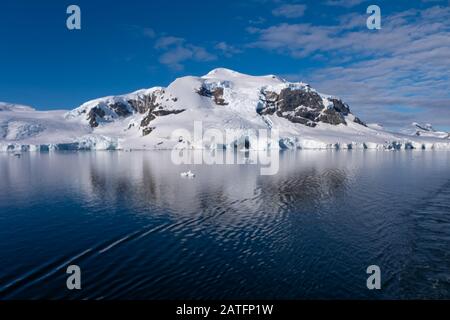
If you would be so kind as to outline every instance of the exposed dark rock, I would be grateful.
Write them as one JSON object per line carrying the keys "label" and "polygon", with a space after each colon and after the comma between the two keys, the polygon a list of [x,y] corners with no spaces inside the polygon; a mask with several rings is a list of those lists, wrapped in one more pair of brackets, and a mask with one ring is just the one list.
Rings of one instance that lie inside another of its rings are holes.
{"label": "exposed dark rock", "polygon": [[137,113],[142,114],[148,111],[148,105],[145,100],[128,100],[128,102],[131,106]]}
{"label": "exposed dark rock", "polygon": [[[320,122],[335,125],[342,124],[346,125],[345,116],[350,115],[350,110],[349,106],[338,99],[334,98],[329,99],[333,106],[325,106],[322,97],[315,91],[300,89],[284,88],[279,94],[269,91],[262,91],[263,98],[262,102],[257,111],[259,115],[271,115],[276,114],[277,116],[285,118],[294,123],[299,123],[307,126],[314,127]],[[356,117],[355,122],[362,125],[366,125]]]}
{"label": "exposed dark rock", "polygon": [[349,106],[348,105],[343,103],[341,100],[335,99],[330,99],[333,104],[335,110],[345,116],[347,116],[350,112]]}
{"label": "exposed dark rock", "polygon": [[302,106],[313,109],[320,110],[324,108],[320,95],[315,92],[310,91],[298,90],[293,90],[286,88],[281,91],[277,103],[278,106],[281,111],[294,111],[297,107]]}
{"label": "exposed dark rock", "polygon": [[367,124],[365,123],[357,117],[355,117],[354,122],[356,123],[364,126],[367,127]]}
{"label": "exposed dark rock", "polygon": [[93,107],[89,112],[87,118],[91,127],[93,128],[98,127],[99,123],[97,117],[102,118],[105,116],[105,113],[101,108],[97,107]]}
{"label": "exposed dark rock", "polygon": [[212,93],[214,97],[214,100],[217,105],[228,105],[228,104],[223,97],[224,92],[223,88],[216,88]]}
{"label": "exposed dark rock", "polygon": [[[149,127],[150,123],[158,117],[162,116],[166,116],[172,114],[177,114],[185,111],[184,109],[178,110],[167,110],[162,107],[164,106],[157,102],[158,94],[165,94],[164,90],[160,91],[147,96],[141,100],[132,100],[128,101],[133,108],[137,112],[142,114],[146,113],[145,117],[141,120],[140,127],[142,130],[142,135],[145,136],[151,133],[154,129],[154,127]],[[171,98],[174,102],[178,100],[177,98]],[[161,99],[165,98],[162,95],[160,98]]]}
{"label": "exposed dark rock", "polygon": [[148,114],[145,116],[141,122],[140,127],[143,128],[142,132],[143,136],[150,134],[154,128],[150,127],[148,127],[152,120],[153,121],[157,117],[162,116],[166,116],[172,114],[178,114],[186,110],[183,109],[179,110],[169,110],[159,109],[157,110],[150,110]]}
{"label": "exposed dark rock", "polygon": [[[159,106],[156,102],[158,96],[157,93],[152,93],[151,95],[147,95],[134,99],[130,99],[126,101],[115,101],[111,103],[107,103],[105,106],[115,113],[119,118],[125,118],[130,116],[134,113],[144,114],[147,112],[152,111]],[[89,123],[92,128],[98,127],[100,120],[104,118],[106,114],[104,110],[102,110],[98,105],[93,108],[89,110],[87,117]],[[86,111],[84,110],[81,112],[86,113]]]}
{"label": "exposed dark rock", "polygon": [[[341,101],[342,100],[336,99],[330,99],[333,103],[334,109],[338,112],[345,116],[349,115],[351,113],[350,111],[350,107],[346,104]],[[367,127],[367,125],[357,117],[354,117],[356,118],[352,121],[356,123]]]}
{"label": "exposed dark rock", "polygon": [[128,108],[128,107],[125,103],[119,102],[117,102],[108,106],[120,117],[126,117],[132,114],[132,113]]}
{"label": "exposed dark rock", "polygon": [[273,115],[277,110],[277,102],[279,98],[278,94],[274,92],[269,92],[264,91],[260,93],[264,96],[263,97],[262,105],[259,105],[258,110],[257,108],[257,113],[261,115]]}
{"label": "exposed dark rock", "polygon": [[214,90],[210,90],[203,86],[201,88],[197,90],[197,93],[202,96],[210,98],[213,98],[215,103],[218,105],[223,105],[221,106],[228,105],[228,104],[223,97],[224,89],[220,87],[215,88]]}
{"label": "exposed dark rock", "polygon": [[154,114],[150,113],[146,116],[145,116],[141,122],[140,126],[143,127],[147,127],[150,123],[152,121],[157,117]]}
{"label": "exposed dark rock", "polygon": [[290,114],[284,114],[278,111],[277,114],[278,116],[283,117],[294,123],[297,123],[305,125],[311,127],[315,127],[317,124],[311,120],[298,116]]}
{"label": "exposed dark rock", "polygon": [[212,95],[211,91],[206,88],[207,87],[201,86],[196,92],[201,96],[208,97],[208,98],[212,97]]}
{"label": "exposed dark rock", "polygon": [[145,136],[149,135],[155,128],[156,127],[147,127],[142,130],[142,135]]}
{"label": "exposed dark rock", "polygon": [[298,123],[312,127],[316,126],[315,121],[325,107],[324,106],[321,97],[316,92],[297,89],[286,88],[281,91],[279,95],[274,92],[263,92],[265,105],[258,113],[262,115],[270,115],[276,113],[279,117],[283,117],[294,123]]}
{"label": "exposed dark rock", "polygon": [[273,92],[264,92],[265,102],[266,105],[259,113],[263,115],[272,114],[276,112],[278,116],[286,118],[293,122],[309,125],[319,116],[324,107],[321,97],[317,93],[303,90],[286,88],[281,91],[279,95]]}
{"label": "exposed dark rock", "polygon": [[321,113],[317,119],[317,121],[334,125],[343,124],[347,124],[344,118],[343,114],[342,114],[338,112],[334,109],[327,109]]}
{"label": "exposed dark rock", "polygon": [[185,111],[185,109],[177,110],[168,110],[161,109],[153,111],[153,114],[156,116],[166,116],[172,114],[178,114],[184,111]]}
{"label": "exposed dark rock", "polygon": [[128,100],[128,102],[135,111],[140,114],[143,114],[151,110],[155,109],[158,105],[156,102],[158,95],[154,93],[150,94],[152,95],[145,95],[143,99],[137,100]]}

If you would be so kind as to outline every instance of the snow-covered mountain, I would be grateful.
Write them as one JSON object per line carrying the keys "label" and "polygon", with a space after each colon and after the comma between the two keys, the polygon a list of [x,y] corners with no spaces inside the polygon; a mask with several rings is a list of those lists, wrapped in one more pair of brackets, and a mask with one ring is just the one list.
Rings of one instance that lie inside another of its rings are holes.
{"label": "snow-covered mountain", "polygon": [[5,111],[14,111],[18,112],[23,111],[34,111],[34,109],[32,107],[21,105],[3,102],[0,102],[0,112]]}
{"label": "snow-covered mountain", "polygon": [[[201,77],[188,76],[177,79],[166,88],[160,87],[140,90],[126,95],[105,97],[90,101],[71,111],[37,111],[28,107],[0,103],[0,150],[101,149],[170,149],[175,146],[189,148],[218,148],[218,144],[206,139],[200,140],[193,134],[195,121],[201,121],[203,130],[211,129],[232,132],[231,140],[219,147],[234,147],[245,139],[247,148],[361,148],[383,148],[388,149],[411,148],[450,148],[450,142],[442,137],[419,135],[412,136],[387,132],[380,126],[367,125],[352,113],[348,105],[337,97],[321,94],[305,83],[292,83],[273,75],[263,76],[250,76],[226,69],[215,69]],[[256,130],[265,129],[279,132],[279,138],[264,146],[247,139]],[[181,129],[190,134],[174,137],[174,131]]]}
{"label": "snow-covered mountain", "polygon": [[408,127],[402,130],[401,132],[407,134],[416,136],[427,137],[439,138],[446,139],[450,139],[450,133],[446,132],[440,131],[435,130],[431,124],[421,124],[414,122]]}

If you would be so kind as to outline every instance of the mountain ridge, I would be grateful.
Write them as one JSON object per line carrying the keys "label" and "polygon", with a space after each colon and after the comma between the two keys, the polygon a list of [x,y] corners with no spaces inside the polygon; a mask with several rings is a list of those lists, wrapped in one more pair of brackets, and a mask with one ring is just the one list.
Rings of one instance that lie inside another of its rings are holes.
{"label": "mountain ridge", "polygon": [[215,129],[232,131],[233,140],[222,147],[229,148],[235,146],[253,131],[263,129],[270,131],[277,130],[280,136],[278,141],[272,141],[269,146],[262,146],[252,141],[245,147],[254,148],[355,149],[413,149],[447,148],[448,142],[435,136],[410,136],[388,132],[380,128],[370,127],[351,112],[349,105],[337,97],[320,93],[304,82],[290,82],[274,75],[254,76],[223,68],[218,68],[201,77],[187,76],[175,79],[169,86],[143,89],[127,94],[100,98],[88,101],[71,111],[53,111],[41,112],[28,107],[11,108],[11,104],[3,104],[3,110],[0,114],[0,149],[5,151],[20,149],[46,150],[52,149],[169,149],[180,146],[180,138],[182,148],[197,149],[218,147],[210,141],[196,141],[191,137],[173,137],[173,132],[180,128],[193,133],[194,121],[202,121],[203,129]]}

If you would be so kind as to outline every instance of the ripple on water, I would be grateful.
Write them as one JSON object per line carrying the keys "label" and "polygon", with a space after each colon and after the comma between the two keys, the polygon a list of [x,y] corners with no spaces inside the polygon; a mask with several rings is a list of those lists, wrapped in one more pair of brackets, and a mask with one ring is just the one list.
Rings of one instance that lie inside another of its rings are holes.
{"label": "ripple on water", "polygon": [[[449,298],[450,192],[448,154],[416,153],[412,159],[403,153],[313,152],[285,153],[280,158],[280,173],[274,176],[260,176],[258,168],[251,166],[195,166],[196,179],[181,180],[178,173],[186,168],[173,166],[163,153],[111,153],[59,155],[24,156],[23,161],[11,163],[0,157],[3,179],[0,184],[0,224],[9,226],[0,232],[0,255],[9,261],[0,272],[0,296],[8,298],[87,298],[93,299],[234,298],[404,298]],[[83,269],[83,290],[77,294],[61,289],[65,282],[65,266],[70,263],[78,263]],[[365,287],[366,266],[376,263],[382,267],[384,289],[382,295],[371,295]],[[26,255],[18,255],[17,248]]]}

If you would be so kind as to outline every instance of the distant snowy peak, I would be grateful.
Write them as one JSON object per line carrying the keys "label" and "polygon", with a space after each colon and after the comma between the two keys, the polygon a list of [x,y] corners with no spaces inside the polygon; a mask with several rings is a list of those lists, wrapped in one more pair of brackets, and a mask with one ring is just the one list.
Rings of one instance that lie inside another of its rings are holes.
{"label": "distant snowy peak", "polygon": [[416,122],[413,122],[410,127],[407,128],[402,130],[403,133],[411,135],[426,137],[440,138],[445,139],[449,139],[450,137],[450,133],[435,130],[431,124],[420,124]]}
{"label": "distant snowy peak", "polygon": [[203,79],[217,81],[229,81],[241,86],[250,85],[258,86],[259,85],[275,85],[288,82],[280,77],[274,75],[256,76],[245,74],[232,70],[224,68],[216,68],[211,71],[207,74],[201,77]]}
{"label": "distant snowy peak", "polygon": [[200,110],[206,113],[219,109],[229,111],[245,119],[249,119],[271,115],[286,119],[293,123],[314,127],[321,122],[333,125],[347,125],[347,120],[365,126],[363,122],[351,114],[349,106],[337,98],[321,94],[304,82],[292,83],[274,75],[254,76],[244,74],[224,68],[218,68],[201,77],[189,76],[176,79],[166,88],[158,87],[139,91],[126,95],[106,97],[87,102],[66,115],[66,119],[79,119],[88,123],[93,128],[138,114],[143,116],[140,122],[140,129],[143,135],[149,134],[154,129],[152,122],[158,118],[173,114],[178,114],[188,110]]}
{"label": "distant snowy peak", "polygon": [[23,105],[15,104],[10,103],[0,102],[0,112],[2,111],[17,112],[34,111],[35,109],[31,107]]}

